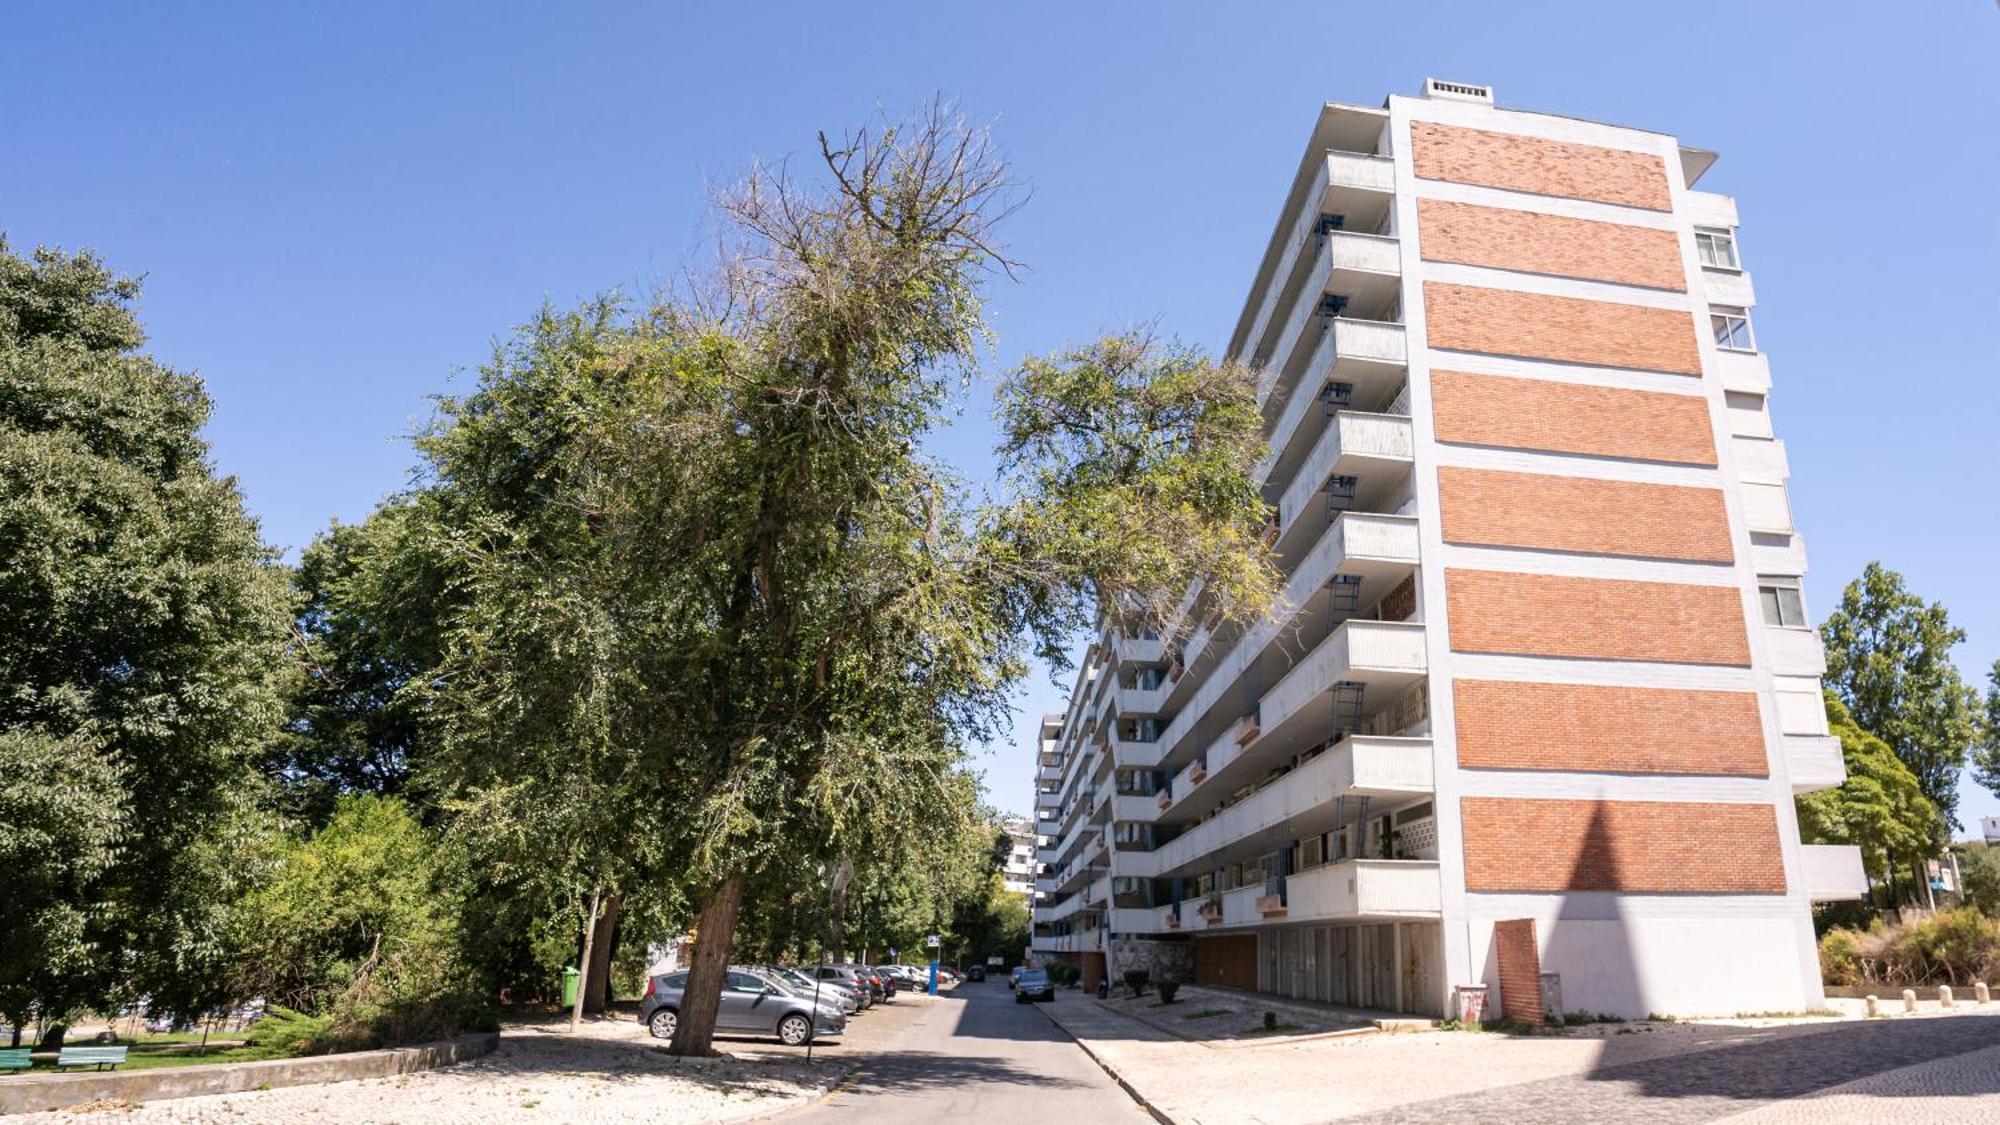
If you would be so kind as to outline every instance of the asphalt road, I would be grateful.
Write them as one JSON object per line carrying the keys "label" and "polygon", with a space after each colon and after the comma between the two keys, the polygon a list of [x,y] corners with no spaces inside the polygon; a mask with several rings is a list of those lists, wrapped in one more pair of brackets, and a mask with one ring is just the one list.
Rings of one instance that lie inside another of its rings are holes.
{"label": "asphalt road", "polygon": [[933,1123],[943,1121],[1066,1121],[1151,1123],[1152,1119],[1061,1030],[1031,1004],[1016,1004],[1004,979],[963,985],[926,1005],[919,1015],[872,1051],[858,1076],[832,1095],[783,1117],[786,1122]]}

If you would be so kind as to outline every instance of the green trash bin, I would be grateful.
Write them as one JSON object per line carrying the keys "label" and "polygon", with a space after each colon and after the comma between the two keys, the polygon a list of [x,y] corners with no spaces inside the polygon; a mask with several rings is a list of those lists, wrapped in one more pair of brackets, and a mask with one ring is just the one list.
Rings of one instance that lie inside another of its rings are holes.
{"label": "green trash bin", "polygon": [[578,995],[580,972],[576,967],[566,967],[563,972],[562,1002],[564,1007],[571,1007],[575,1004]]}

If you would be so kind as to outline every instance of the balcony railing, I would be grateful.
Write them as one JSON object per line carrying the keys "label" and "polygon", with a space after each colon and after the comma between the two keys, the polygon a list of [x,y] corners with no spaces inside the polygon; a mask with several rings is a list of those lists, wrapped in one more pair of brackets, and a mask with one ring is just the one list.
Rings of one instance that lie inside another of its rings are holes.
{"label": "balcony railing", "polygon": [[1328,152],[1325,164],[1318,173],[1314,188],[1307,193],[1304,206],[1288,231],[1280,258],[1267,283],[1267,293],[1246,340],[1249,347],[1255,348],[1267,329],[1300,256],[1312,252],[1319,215],[1331,206],[1338,207],[1341,196],[1363,192],[1388,197],[1394,190],[1394,163],[1390,157],[1334,150]]}

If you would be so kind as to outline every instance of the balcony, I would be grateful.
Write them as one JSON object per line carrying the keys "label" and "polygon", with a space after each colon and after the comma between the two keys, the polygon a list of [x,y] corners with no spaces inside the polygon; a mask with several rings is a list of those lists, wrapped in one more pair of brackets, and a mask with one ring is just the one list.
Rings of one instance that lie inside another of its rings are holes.
{"label": "balcony", "polygon": [[[1333,475],[1366,477],[1371,473],[1385,475],[1385,470],[1404,471],[1412,462],[1414,442],[1411,419],[1406,415],[1373,414],[1342,410],[1338,412],[1310,453],[1305,457],[1295,478],[1283,493],[1279,509],[1285,549],[1296,549],[1299,528],[1323,526],[1318,521],[1305,519],[1309,511],[1324,511],[1327,502],[1323,491]],[[1372,491],[1356,494],[1356,509],[1374,507]]]}
{"label": "balcony", "polygon": [[1744,352],[1718,349],[1713,357],[1716,377],[1725,390],[1764,394],[1770,390],[1772,380],[1767,356],[1758,352]]}
{"label": "balcony", "polygon": [[[1433,742],[1428,738],[1351,735],[1296,769],[1154,850],[1159,874],[1198,870],[1205,861],[1240,841],[1311,835],[1337,828],[1337,797],[1366,796],[1384,800],[1426,795],[1434,791]],[[1185,772],[1175,783],[1177,802],[1199,797],[1190,809],[1197,814],[1268,766],[1236,768],[1241,758],[1214,766],[1215,781],[1202,790]]]}
{"label": "balcony", "polygon": [[1866,896],[1868,884],[1859,848],[1851,845],[1801,845],[1802,876],[1808,896],[1815,902],[1858,900]]}
{"label": "balcony", "polygon": [[[1365,319],[1382,319],[1393,313],[1400,293],[1400,246],[1396,238],[1337,230],[1320,239],[1313,268],[1293,299],[1274,343],[1268,350],[1254,354],[1253,362],[1265,371],[1262,385],[1288,388],[1307,367],[1310,353],[1315,353],[1326,322],[1343,310]],[[1331,296],[1341,298],[1337,308],[1326,308],[1324,299]]]}
{"label": "balcony", "polygon": [[1061,801],[1061,795],[1053,790],[1038,790],[1036,797],[1036,806],[1038,810],[1052,810],[1060,807]]}
{"label": "balcony", "polygon": [[1038,768],[1036,775],[1036,781],[1047,784],[1059,784],[1063,776],[1063,772],[1059,765],[1045,764]]}
{"label": "balcony", "polygon": [[1280,259],[1269,279],[1267,292],[1246,338],[1246,346],[1253,349],[1260,345],[1279,307],[1289,307],[1298,286],[1294,278],[1300,256],[1314,252],[1320,215],[1340,214],[1346,228],[1354,230],[1376,230],[1384,224],[1393,199],[1395,162],[1387,156],[1335,150],[1326,152],[1325,164],[1318,170],[1316,184],[1306,193],[1306,202],[1287,233]]}
{"label": "balcony", "polygon": [[1286,481],[1297,466],[1293,446],[1303,427],[1312,426],[1327,408],[1319,393],[1328,383],[1344,383],[1351,387],[1351,401],[1367,409],[1387,401],[1404,382],[1407,367],[1404,325],[1337,317],[1320,341],[1300,381],[1281,396],[1272,395],[1277,388],[1275,374],[1267,372],[1259,393],[1266,411],[1280,411],[1270,436],[1270,449],[1254,472],[1259,481]]}
{"label": "balcony", "polygon": [[1797,795],[1839,786],[1846,778],[1843,753],[1837,737],[1829,735],[1786,734],[1782,737],[1787,773],[1792,790]]}
{"label": "balcony", "polygon": [[1788,458],[1784,442],[1774,438],[1735,436],[1730,439],[1736,471],[1741,480],[1781,483],[1790,477]]}
{"label": "balcony", "polygon": [[1773,674],[1785,676],[1822,677],[1826,670],[1825,655],[1822,642],[1816,630],[1808,628],[1792,628],[1766,625],[1763,630]]}
{"label": "balcony", "polygon": [[[1282,904],[1274,904],[1263,882],[1228,891],[1214,899],[1188,899],[1181,904],[1177,920],[1172,904],[1152,911],[1154,931],[1196,932],[1264,924],[1272,922],[1379,921],[1436,919],[1441,916],[1441,891],[1437,862],[1425,860],[1346,860],[1287,877]],[[1277,906],[1281,915],[1266,912]]]}

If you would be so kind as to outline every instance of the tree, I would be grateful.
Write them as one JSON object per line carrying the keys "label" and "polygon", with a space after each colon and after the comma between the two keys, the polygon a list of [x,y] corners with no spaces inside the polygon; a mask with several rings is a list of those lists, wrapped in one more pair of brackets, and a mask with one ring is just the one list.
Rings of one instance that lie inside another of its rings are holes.
{"label": "tree", "polygon": [[1830,730],[1840,741],[1847,775],[1842,785],[1797,797],[1801,839],[1808,843],[1852,844],[1860,847],[1865,871],[1874,882],[1883,885],[1891,906],[1897,905],[1897,873],[1929,856],[1943,829],[1942,817],[1914,774],[1882,739],[1859,727],[1835,693],[1827,691],[1825,700]]}
{"label": "tree", "polygon": [[256,761],[281,727],[288,603],[284,582],[231,480],[215,475],[199,434],[210,406],[198,378],[162,367],[139,352],[144,336],[131,310],[139,284],[112,274],[96,256],[43,249],[22,260],[0,244],[0,769],[22,771],[48,792],[9,789],[5,846],[36,851],[25,873],[11,866],[5,881],[26,900],[39,931],[32,940],[11,930],[0,995],[59,1024],[71,1009],[144,991],[165,1009],[188,1013],[216,1000],[226,973],[229,905],[244,888],[229,853],[255,830]]}
{"label": "tree", "polygon": [[869,942],[949,920],[953,899],[906,877],[978,818],[962,745],[1001,730],[1029,639],[1054,654],[1100,609],[1142,620],[1160,618],[1152,592],[1208,580],[1219,610],[1249,615],[1276,586],[1259,537],[1267,512],[1248,476],[1263,448],[1252,374],[1136,333],[1035,362],[1001,387],[1008,496],[986,505],[924,446],[956,406],[985,337],[981,280],[1012,268],[994,242],[995,223],[1011,209],[1009,179],[985,138],[937,107],[908,127],[821,144],[824,190],[764,168],[719,201],[728,252],[712,275],[634,315],[610,301],[540,317],[486,366],[472,395],[442,402],[438,424],[419,442],[426,469],[411,502],[442,570],[443,636],[437,667],[423,675],[429,785],[492,864],[573,904],[588,947],[595,902],[638,886],[673,886],[694,911],[695,953],[673,1051],[707,1054],[721,981],[737,936],[771,938],[770,917],[804,920],[850,861],[855,875],[824,913]]}
{"label": "tree", "polygon": [[1943,824],[1956,826],[1957,784],[1970,748],[1979,737],[1978,696],[1952,663],[1951,649],[1966,638],[1963,630],[1951,625],[1944,605],[1925,602],[1906,588],[1902,576],[1872,561],[1844,591],[1840,606],[1820,627],[1828,665],[1826,683],[1836,692],[1858,726],[1882,739],[1912,771],[1930,801],[1943,815]]}
{"label": "tree", "polygon": [[1996,660],[1988,671],[1988,684],[1979,726],[1979,739],[1971,754],[1975,780],[1990,791],[2000,795],[2000,660]]}

